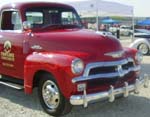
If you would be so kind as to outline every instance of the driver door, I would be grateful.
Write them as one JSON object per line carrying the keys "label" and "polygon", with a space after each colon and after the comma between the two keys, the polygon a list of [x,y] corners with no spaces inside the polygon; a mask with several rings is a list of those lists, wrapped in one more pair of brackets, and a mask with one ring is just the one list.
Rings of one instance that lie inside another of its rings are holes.
{"label": "driver door", "polygon": [[0,74],[1,74],[14,77],[17,78],[22,79],[24,75],[24,64],[25,56],[23,53],[23,44],[24,36],[25,36],[22,30],[22,26],[20,14],[17,10],[4,10],[1,15],[1,23],[0,40]]}

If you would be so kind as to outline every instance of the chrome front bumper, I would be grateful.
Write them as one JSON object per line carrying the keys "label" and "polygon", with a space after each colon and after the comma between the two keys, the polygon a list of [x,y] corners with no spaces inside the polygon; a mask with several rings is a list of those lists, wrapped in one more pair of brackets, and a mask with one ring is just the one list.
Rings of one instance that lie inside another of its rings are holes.
{"label": "chrome front bumper", "polygon": [[135,84],[130,85],[129,86],[127,82],[124,83],[124,87],[119,88],[115,89],[114,88],[113,86],[110,86],[110,90],[105,92],[101,92],[90,94],[86,94],[86,89],[84,89],[83,95],[74,95],[70,97],[70,103],[73,105],[84,105],[84,107],[87,107],[88,105],[88,103],[95,101],[99,101],[97,100],[108,98],[109,102],[113,102],[114,101],[116,96],[120,94],[122,94],[125,96],[123,97],[128,97],[128,96],[130,92],[139,93],[139,89],[144,86],[146,89],[149,85],[149,80],[150,80],[148,75],[146,73],[144,76],[138,79],[137,78]]}

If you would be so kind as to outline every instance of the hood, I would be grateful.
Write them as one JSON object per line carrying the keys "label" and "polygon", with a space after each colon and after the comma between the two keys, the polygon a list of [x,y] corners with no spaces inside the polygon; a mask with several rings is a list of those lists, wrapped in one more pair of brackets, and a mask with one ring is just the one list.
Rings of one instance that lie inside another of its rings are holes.
{"label": "hood", "polygon": [[48,31],[38,32],[34,32],[34,39],[30,39],[34,42],[31,45],[31,46],[36,45],[40,45],[44,51],[56,52],[63,53],[71,54],[75,56],[79,56],[79,57],[83,55],[86,56],[84,59],[88,58],[99,61],[99,60],[103,60],[104,61],[110,59],[110,57],[104,55],[104,54],[112,52],[122,51],[123,49],[119,41],[111,37],[105,36],[98,34],[93,31],[91,31],[83,29],[66,29],[62,30]]}

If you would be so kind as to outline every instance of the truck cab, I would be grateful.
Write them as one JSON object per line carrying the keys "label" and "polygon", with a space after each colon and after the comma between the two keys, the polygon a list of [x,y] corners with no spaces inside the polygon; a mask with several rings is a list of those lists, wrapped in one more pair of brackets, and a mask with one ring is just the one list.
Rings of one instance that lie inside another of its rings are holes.
{"label": "truck cab", "polygon": [[83,105],[87,107],[89,103],[105,98],[112,102],[114,101],[116,96],[121,95],[127,97],[130,92],[139,92],[139,87],[143,86],[147,87],[149,78],[146,74],[143,78],[140,74],[142,55],[137,50],[128,48],[123,48],[118,40],[113,37],[99,34],[95,32],[84,29],[79,16],[74,8],[68,5],[48,2],[18,2],[10,4],[2,5],[0,9],[1,18],[0,23],[0,84],[2,84],[19,90],[23,88],[25,93],[30,94],[32,93],[33,88],[38,87],[39,98],[42,106],[47,113],[54,116],[59,116],[68,113],[73,105]]}

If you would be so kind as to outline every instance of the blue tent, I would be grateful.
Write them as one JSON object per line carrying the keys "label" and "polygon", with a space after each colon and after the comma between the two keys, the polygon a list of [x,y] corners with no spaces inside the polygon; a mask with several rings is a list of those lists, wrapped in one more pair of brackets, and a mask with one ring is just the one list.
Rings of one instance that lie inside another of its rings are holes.
{"label": "blue tent", "polygon": [[138,20],[137,25],[143,26],[150,25],[150,19],[144,19],[146,20],[139,21]]}
{"label": "blue tent", "polygon": [[117,20],[114,20],[110,18],[108,19],[103,19],[101,22],[101,23],[106,24],[116,24],[121,23]]}

